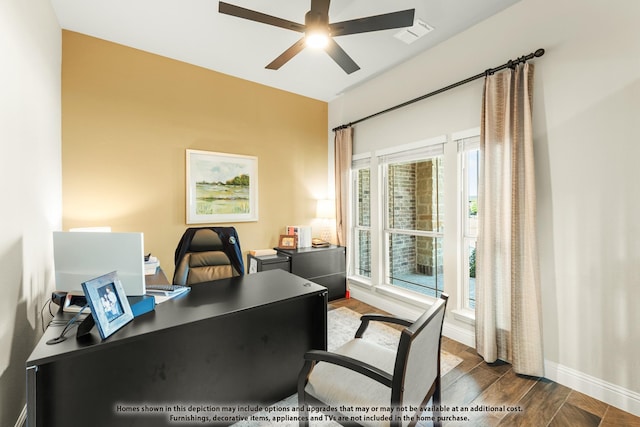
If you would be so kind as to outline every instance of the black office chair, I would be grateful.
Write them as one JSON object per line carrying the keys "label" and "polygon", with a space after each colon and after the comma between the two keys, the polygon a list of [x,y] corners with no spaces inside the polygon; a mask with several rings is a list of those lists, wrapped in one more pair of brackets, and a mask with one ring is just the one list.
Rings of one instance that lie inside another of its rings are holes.
{"label": "black office chair", "polygon": [[[306,353],[304,365],[300,373],[298,383],[298,393],[300,417],[299,426],[308,426],[309,405],[320,407],[323,411],[329,408],[342,408],[332,412],[337,421],[345,425],[392,426],[415,425],[429,400],[433,397],[433,406],[439,406],[441,401],[440,355],[442,327],[448,295],[444,294],[416,322],[380,315],[365,315],[361,317],[361,325],[353,339],[333,352],[313,350]],[[370,321],[382,321],[406,326],[401,333],[397,352],[366,340],[363,336]],[[442,424],[436,419],[440,414],[434,410],[434,427]],[[371,408],[364,418],[365,413],[355,408]]]}
{"label": "black office chair", "polygon": [[234,227],[194,227],[187,229],[181,238],[175,252],[175,267],[173,279],[173,284],[190,286],[194,284],[236,276],[244,274],[244,268],[238,235]]}

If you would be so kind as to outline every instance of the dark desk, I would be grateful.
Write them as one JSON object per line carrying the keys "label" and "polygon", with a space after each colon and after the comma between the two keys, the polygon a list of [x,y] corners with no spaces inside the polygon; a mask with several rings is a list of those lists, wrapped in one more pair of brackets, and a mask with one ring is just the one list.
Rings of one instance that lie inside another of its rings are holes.
{"label": "dark desk", "polygon": [[295,393],[298,373],[303,363],[303,354],[311,348],[326,349],[327,289],[281,270],[272,270],[265,272],[196,285],[185,296],[157,305],[155,311],[138,317],[105,341],[101,341],[94,327],[90,343],[78,343],[74,336],[57,345],[47,345],[45,341],[60,334],[61,327],[49,327],[26,363],[27,385],[28,426],[148,426],[177,425],[168,419],[169,414],[135,414],[118,411],[117,406],[162,406],[170,408],[176,405],[269,404]]}

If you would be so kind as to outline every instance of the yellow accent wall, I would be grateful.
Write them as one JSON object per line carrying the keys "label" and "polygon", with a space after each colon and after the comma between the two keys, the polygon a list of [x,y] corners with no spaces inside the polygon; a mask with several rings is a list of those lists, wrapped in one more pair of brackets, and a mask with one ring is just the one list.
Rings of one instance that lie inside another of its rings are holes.
{"label": "yellow accent wall", "polygon": [[62,90],[62,162],[63,228],[110,225],[114,231],[140,231],[144,233],[146,251],[159,257],[163,268],[170,278],[173,273],[173,254],[178,241],[186,227],[185,151],[191,149],[254,156],[258,157],[259,221],[230,224],[237,228],[243,250],[274,247],[286,224],[312,224],[317,199],[327,196],[327,103],[304,97],[74,32],[63,31]]}

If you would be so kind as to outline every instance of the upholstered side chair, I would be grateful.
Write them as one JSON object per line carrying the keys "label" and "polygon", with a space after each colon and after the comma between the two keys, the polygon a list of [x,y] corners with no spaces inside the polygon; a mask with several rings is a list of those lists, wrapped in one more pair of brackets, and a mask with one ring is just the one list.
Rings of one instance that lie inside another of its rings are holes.
{"label": "upholstered side chair", "polygon": [[[316,406],[325,410],[330,408],[337,421],[344,425],[387,426],[404,426],[416,424],[429,401],[433,399],[433,406],[437,408],[441,401],[440,355],[442,328],[448,296],[444,294],[429,309],[414,322],[394,317],[378,315],[365,315],[361,317],[361,324],[354,338],[333,352],[313,350],[306,353],[304,365],[299,375],[298,386],[300,426],[308,426],[309,406]],[[365,332],[371,320],[404,325],[396,351],[389,349],[367,340]],[[436,409],[433,413],[435,427],[441,425],[437,418],[440,414]],[[370,408],[367,413],[356,408]]]}

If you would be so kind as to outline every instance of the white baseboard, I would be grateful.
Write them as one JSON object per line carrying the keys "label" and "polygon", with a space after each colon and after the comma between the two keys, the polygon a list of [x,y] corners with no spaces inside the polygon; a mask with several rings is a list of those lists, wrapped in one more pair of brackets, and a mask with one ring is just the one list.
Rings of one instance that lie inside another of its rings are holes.
{"label": "white baseboard", "polygon": [[25,405],[22,410],[16,422],[14,427],[23,427],[26,425],[27,411],[27,406]]}
{"label": "white baseboard", "polygon": [[545,361],[545,377],[553,381],[625,411],[640,417],[640,393],[638,393],[589,375],[568,367],[546,360]]}
{"label": "white baseboard", "polygon": [[460,327],[449,322],[445,321],[443,325],[443,336],[451,339],[466,345],[472,348],[475,348],[475,335],[474,331],[464,328]]}

